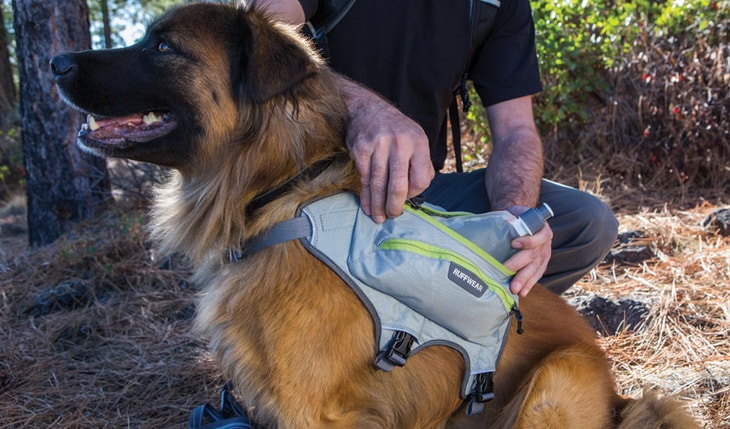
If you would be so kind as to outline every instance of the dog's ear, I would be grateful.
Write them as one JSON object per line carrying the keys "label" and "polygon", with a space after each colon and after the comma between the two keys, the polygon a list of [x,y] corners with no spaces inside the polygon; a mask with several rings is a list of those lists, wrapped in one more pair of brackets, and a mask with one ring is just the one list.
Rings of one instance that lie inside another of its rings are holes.
{"label": "dog's ear", "polygon": [[241,26],[239,30],[243,32],[237,58],[233,57],[233,84],[239,97],[243,96],[257,103],[262,103],[279,94],[287,92],[316,71],[317,61],[312,52],[304,43],[297,40],[281,28],[277,28],[267,17],[254,10],[240,8],[239,13],[239,22]]}

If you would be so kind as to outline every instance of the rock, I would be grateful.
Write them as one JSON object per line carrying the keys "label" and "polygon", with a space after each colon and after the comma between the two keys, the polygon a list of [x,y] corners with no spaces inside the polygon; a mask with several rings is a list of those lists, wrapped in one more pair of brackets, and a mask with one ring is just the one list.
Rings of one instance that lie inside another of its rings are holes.
{"label": "rock", "polygon": [[720,208],[704,218],[701,224],[706,230],[715,232],[720,235],[725,237],[730,236],[730,208]]}
{"label": "rock", "polygon": [[25,309],[24,314],[30,317],[37,317],[44,316],[57,311],[74,309],[86,305],[91,299],[86,283],[80,280],[71,280],[62,283],[52,289],[40,293],[29,307]]}
{"label": "rock", "polygon": [[649,246],[640,246],[638,247],[630,247],[618,249],[612,249],[602,263],[631,263],[635,264],[656,257],[654,252]]}
{"label": "rock", "polygon": [[580,296],[572,299],[571,303],[596,331],[605,336],[614,335],[621,330],[635,330],[642,325],[649,311],[645,303],[629,299],[623,299],[616,302],[597,295],[590,296]]}
{"label": "rock", "polygon": [[[621,264],[634,264],[656,257],[655,252],[650,246],[645,244],[649,241],[645,239],[647,234],[643,231],[637,230],[631,230],[619,234],[617,238],[617,243],[601,263],[606,264],[610,264],[614,263]],[[632,244],[635,240],[643,244]]]}
{"label": "rock", "polygon": [[646,232],[639,230],[629,230],[631,231],[626,231],[618,234],[617,239],[620,244],[628,244],[635,239],[644,238],[646,237]]}

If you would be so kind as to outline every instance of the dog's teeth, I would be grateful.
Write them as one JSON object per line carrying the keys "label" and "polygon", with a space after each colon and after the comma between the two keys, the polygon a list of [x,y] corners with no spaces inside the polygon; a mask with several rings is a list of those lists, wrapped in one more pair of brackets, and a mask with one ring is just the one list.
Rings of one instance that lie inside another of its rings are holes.
{"label": "dog's teeth", "polygon": [[88,115],[87,118],[87,122],[88,126],[91,131],[94,131],[100,128],[100,127],[93,116],[92,115]]}
{"label": "dog's teeth", "polygon": [[161,119],[153,112],[149,112],[149,113],[143,116],[143,122],[148,125],[157,122],[161,121]]}

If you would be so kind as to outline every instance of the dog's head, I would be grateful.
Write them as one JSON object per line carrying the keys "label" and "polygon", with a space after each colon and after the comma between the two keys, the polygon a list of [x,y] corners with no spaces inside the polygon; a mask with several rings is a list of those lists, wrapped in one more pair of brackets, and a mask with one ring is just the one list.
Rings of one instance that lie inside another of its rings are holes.
{"label": "dog's head", "polygon": [[260,12],[221,4],[202,3],[179,7],[168,12],[152,24],[141,41],[126,48],[60,54],[51,60],[51,68],[61,96],[71,105],[89,115],[78,136],[78,143],[82,149],[98,155],[133,159],[178,168],[190,163],[192,158],[199,157],[200,143],[228,139],[235,130],[240,135],[249,132],[240,117],[276,98],[286,98],[301,83],[318,72],[322,65],[319,59],[305,43],[275,25]]}

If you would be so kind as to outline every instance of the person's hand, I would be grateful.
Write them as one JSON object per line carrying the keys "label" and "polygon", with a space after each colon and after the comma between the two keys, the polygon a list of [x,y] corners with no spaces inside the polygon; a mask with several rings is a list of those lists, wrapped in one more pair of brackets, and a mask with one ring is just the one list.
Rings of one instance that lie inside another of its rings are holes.
{"label": "person's hand", "polygon": [[[510,288],[511,292],[524,298],[544,274],[551,256],[551,245],[553,233],[547,223],[537,233],[531,236],[525,236],[514,239],[511,244],[513,248],[521,250],[505,261],[504,265],[516,273],[510,284]],[[510,208],[509,211],[516,215],[521,214]]]}
{"label": "person's hand", "polygon": [[362,97],[355,107],[350,109],[351,119],[347,135],[347,144],[361,178],[361,191],[360,198],[363,211],[372,217],[375,222],[381,223],[388,217],[395,217],[401,214],[406,199],[418,195],[428,187],[435,174],[430,157],[428,139],[420,125],[403,114],[386,101],[371,93],[360,93]]}

